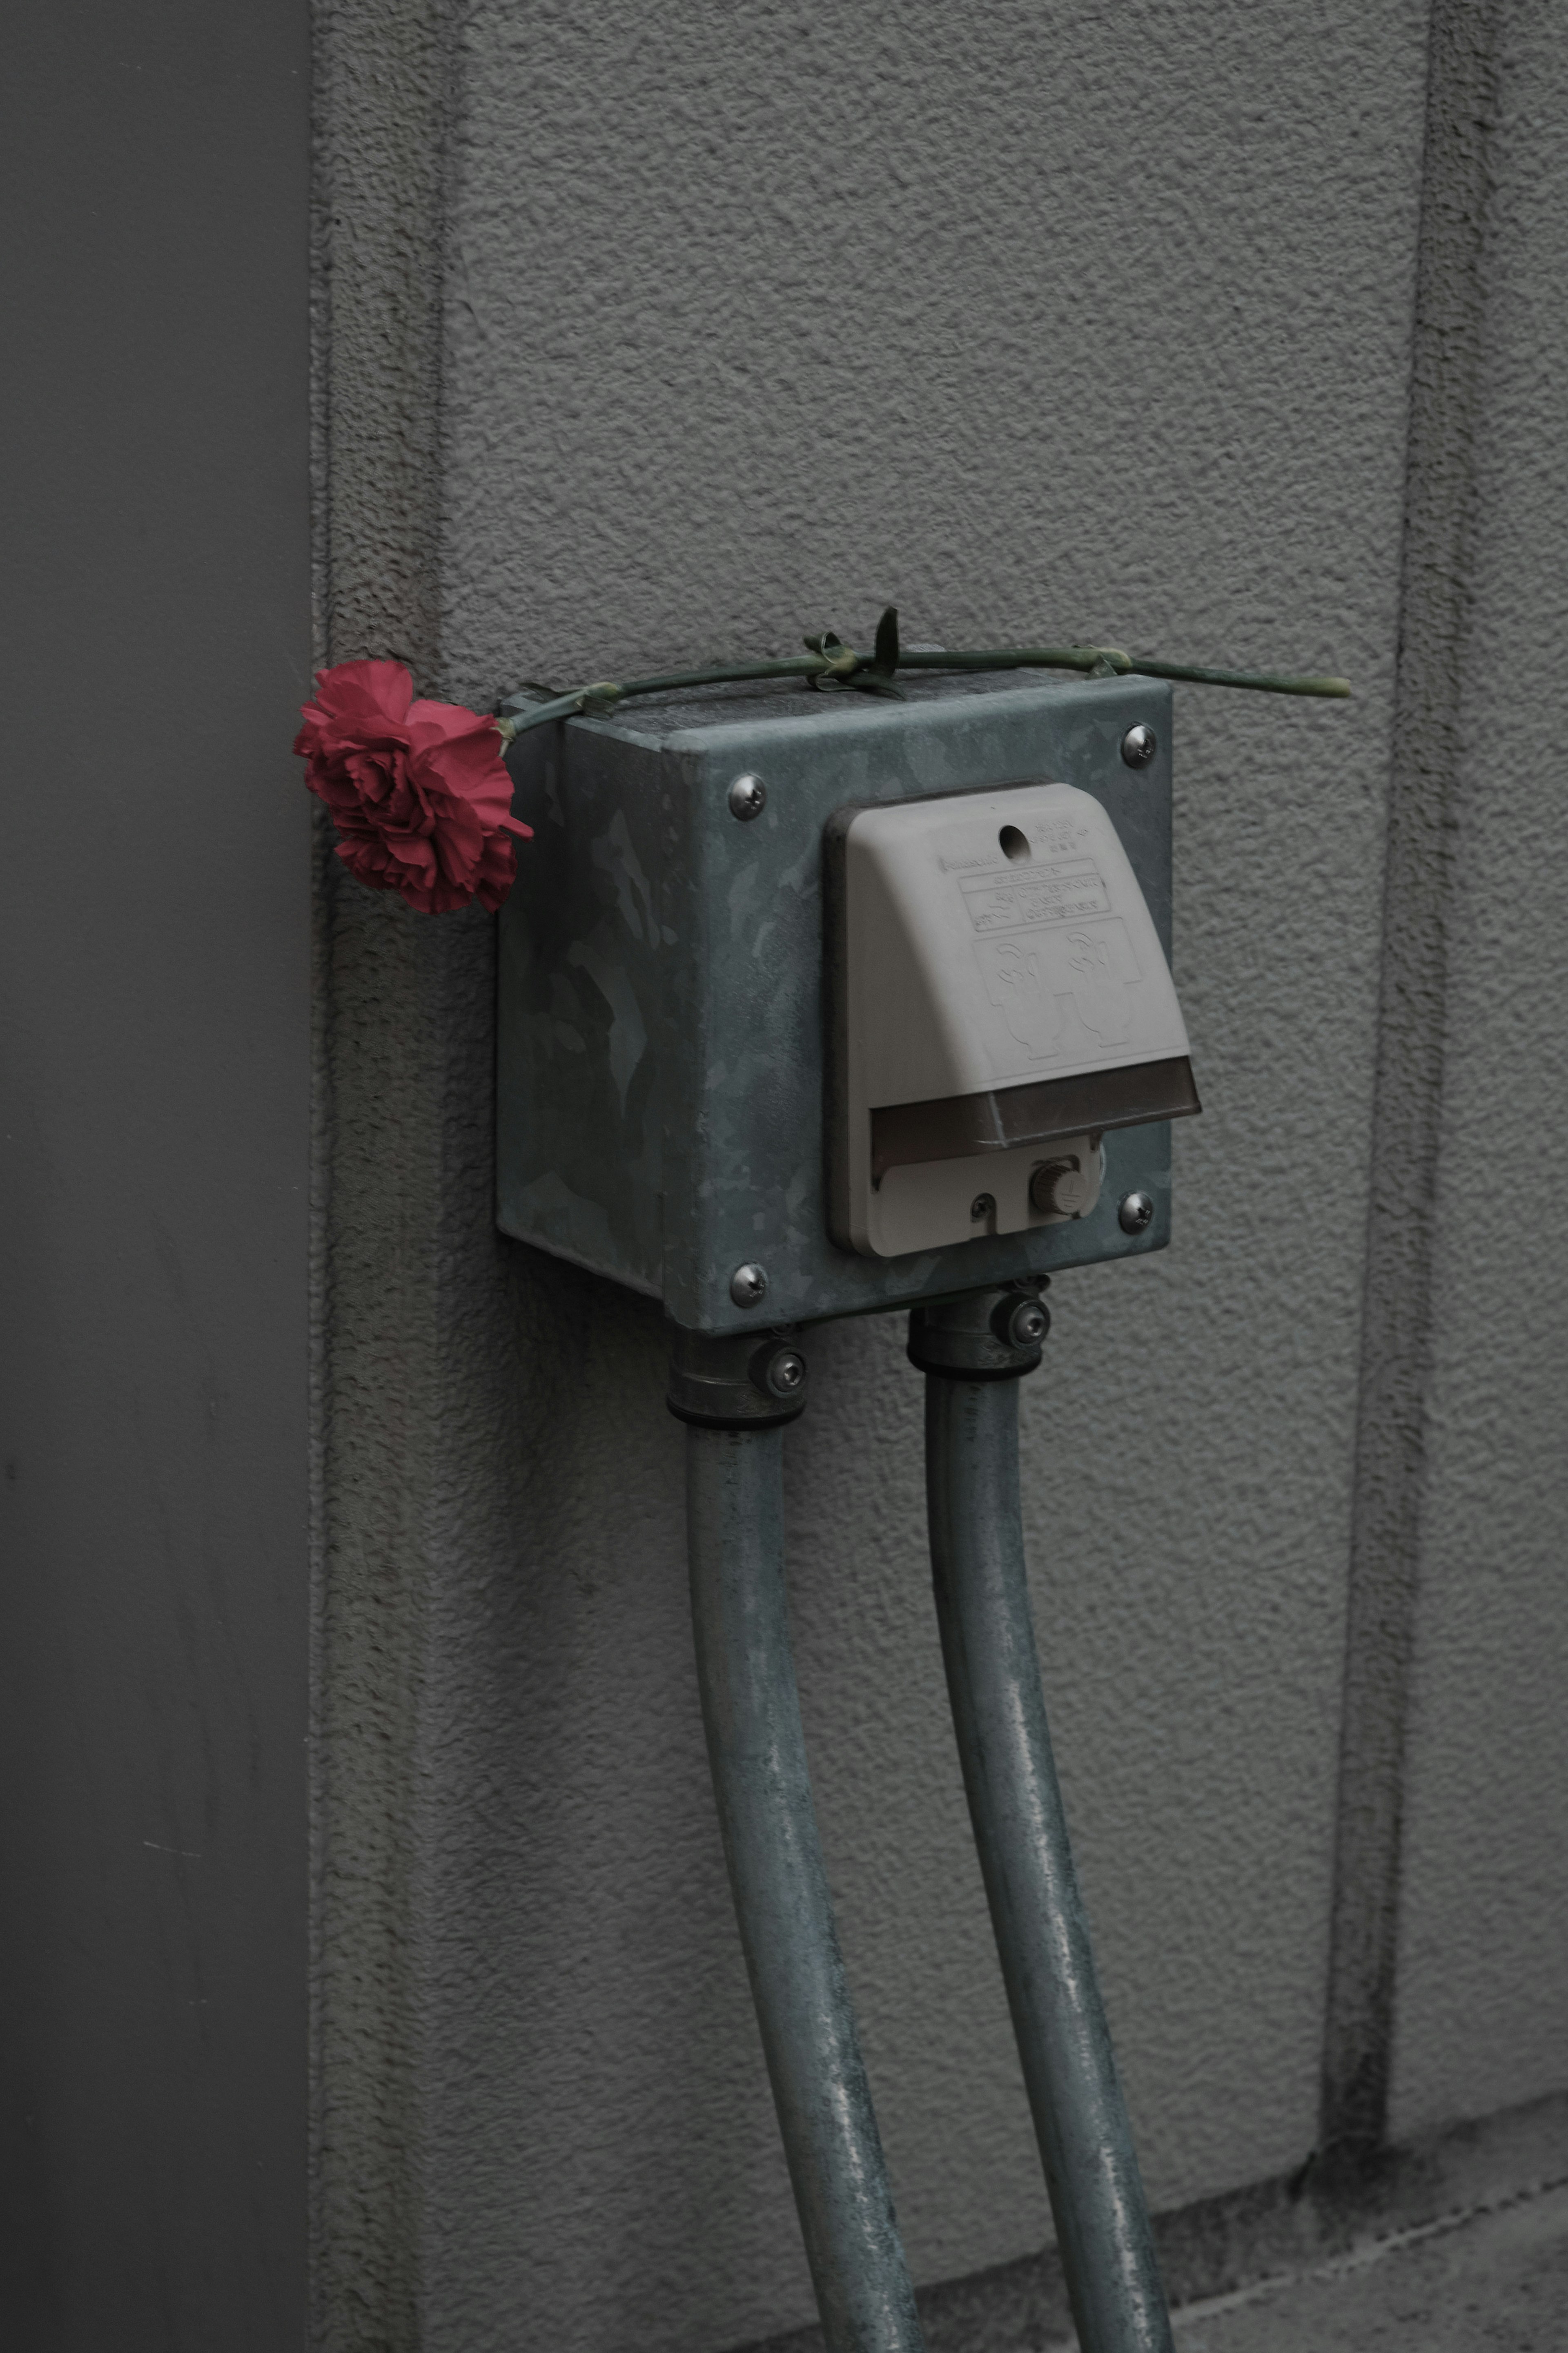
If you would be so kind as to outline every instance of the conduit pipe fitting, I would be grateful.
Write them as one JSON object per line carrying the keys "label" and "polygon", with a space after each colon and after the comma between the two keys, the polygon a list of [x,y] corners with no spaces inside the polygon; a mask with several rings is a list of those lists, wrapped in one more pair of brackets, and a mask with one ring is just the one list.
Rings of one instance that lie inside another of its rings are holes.
{"label": "conduit pipe fitting", "polygon": [[807,1400],[808,1367],[791,1328],[781,1327],[763,1335],[748,1333],[716,1337],[678,1328],[673,1336],[667,1398],[669,1411],[689,1425],[727,1430],[763,1430],[781,1427],[799,1418]]}
{"label": "conduit pipe fitting", "polygon": [[910,1314],[907,1354],[918,1368],[942,1378],[982,1382],[1015,1380],[1038,1368],[1051,1318],[1043,1297],[1049,1277],[1023,1278],[996,1292],[980,1292],[914,1309]]}

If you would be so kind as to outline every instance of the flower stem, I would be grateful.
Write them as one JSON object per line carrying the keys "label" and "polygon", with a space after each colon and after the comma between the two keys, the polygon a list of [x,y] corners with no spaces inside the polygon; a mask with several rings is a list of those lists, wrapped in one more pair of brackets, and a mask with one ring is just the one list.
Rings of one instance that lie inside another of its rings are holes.
{"label": "flower stem", "polygon": [[1133,658],[1113,649],[1079,648],[988,649],[977,651],[909,652],[899,655],[899,669],[993,670],[1028,667],[1072,669],[1087,672],[1145,675],[1172,681],[1288,694],[1342,699],[1353,693],[1349,682],[1342,678],[1244,672]]}
{"label": "flower stem", "polygon": [[[1119,649],[1039,647],[978,649],[899,652],[892,666],[899,670],[993,671],[1017,669],[1061,669],[1099,675],[1143,675],[1173,681],[1301,696],[1346,698],[1352,692],[1345,679],[1244,672],[1132,658]],[[807,654],[777,659],[667,673],[625,681],[598,681],[553,698],[505,712],[497,722],[505,743],[542,724],[607,708],[627,697],[701,686],[794,677],[810,679],[830,674],[837,684],[853,685],[857,671],[870,668],[869,658]]]}

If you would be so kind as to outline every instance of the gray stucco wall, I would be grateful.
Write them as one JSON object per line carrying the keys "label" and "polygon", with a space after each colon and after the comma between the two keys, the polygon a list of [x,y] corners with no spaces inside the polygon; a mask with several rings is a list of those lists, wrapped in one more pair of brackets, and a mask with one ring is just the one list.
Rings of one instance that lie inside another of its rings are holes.
{"label": "gray stucco wall", "polygon": [[[1226,2194],[1235,2247],[1296,2170],[1534,2102],[1467,2157],[1466,2187],[1568,2169],[1565,1898],[1563,1322],[1563,62],[1547,0],[1282,5],[912,7],[831,23],[794,6],[321,0],[314,13],[316,651],[404,653],[429,689],[482,702],[522,679],[792,647],[808,627],[862,633],[893,596],[914,639],[1064,633],[1188,655],[1351,670],[1351,707],[1179,697],[1176,963],[1207,1110],[1177,1135],[1177,1240],[1164,1259],[1062,1280],[1046,1368],[1024,1391],[1026,1500],[1042,1648],[1072,1820],[1151,2189],[1165,2214]],[[656,1311],[497,1238],[491,1210],[493,926],[415,917],[355,889],[316,834],[313,1221],[309,1216],[309,823],[286,747],[308,666],[307,12],[61,0],[12,39],[8,134],[7,734],[0,1752],[4,1752],[0,2310],[38,2353],[316,2342],[334,2353],[719,2352],[808,2320],[811,2305],[722,1877],[686,1626],[680,1460]],[[807,1730],[840,1921],[907,2240],[924,2283],[1006,2267],[1049,2236],[947,1724],[924,1563],[918,1388],[893,1317],[819,1335],[811,1413],[789,1440],[792,1582]],[[988,2345],[1032,2341],[984,2291]]]}
{"label": "gray stucco wall", "polygon": [[1395,2128],[1407,2133],[1455,2114],[1475,2115],[1568,2080],[1568,1975],[1563,1965],[1568,1662],[1568,1418],[1560,1375],[1568,1291],[1556,1202],[1568,1146],[1568,871],[1561,757],[1568,712],[1560,653],[1568,603],[1561,555],[1568,536],[1568,395],[1564,386],[1561,273],[1568,241],[1568,155],[1563,126],[1568,66],[1552,13],[1536,6],[1508,11],[1500,45],[1485,244],[1486,298],[1471,617],[1464,654],[1436,1235],[1436,1320],[1410,1745],[1393,2094]]}
{"label": "gray stucco wall", "polygon": [[[1374,1407],[1362,1356],[1398,653],[1409,614],[1412,375],[1420,245],[1453,196],[1432,180],[1427,8],[921,5],[826,26],[773,5],[500,7],[337,0],[321,14],[320,446],[323,652],[405,651],[433,690],[479,702],[526,678],[791,646],[810,627],[862,632],[888,596],[912,638],[1036,634],[1346,670],[1359,700],[1338,710],[1183,694],[1178,712],[1177,970],[1207,1110],[1177,1141],[1177,1240],[1168,1258],[1063,1282],[1045,1372],[1026,1391],[1026,1465],[1039,1624],[1068,1797],[1150,2188],[1163,2208],[1291,2171],[1318,2130],[1341,1780],[1342,1651]],[[657,1314],[495,1237],[489,1221],[491,928],[436,925],[323,875],[317,2327],[333,2348],[722,2348],[803,2322],[809,2295],[729,1915],[684,1620],[679,1435],[664,1409]],[[1452,987],[1430,1092],[1441,1150],[1419,1602],[1375,1675],[1412,1707],[1394,2123],[1479,2114],[1561,2084],[1562,1860],[1544,1620],[1559,1624],[1549,1104],[1562,955],[1552,697],[1557,399],[1542,311],[1561,245],[1542,193],[1547,13],[1505,10],[1453,899],[1440,893]],[[907,2242],[922,2280],[978,2271],[1048,2233],[945,1720],[922,1549],[918,1387],[894,1318],[827,1332],[790,1446],[792,1574],[808,1736],[842,1928]]]}

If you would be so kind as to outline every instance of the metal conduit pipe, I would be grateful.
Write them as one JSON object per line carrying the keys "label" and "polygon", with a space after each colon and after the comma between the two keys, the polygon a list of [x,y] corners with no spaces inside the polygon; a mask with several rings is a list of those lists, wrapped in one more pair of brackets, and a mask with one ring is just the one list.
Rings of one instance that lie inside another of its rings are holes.
{"label": "metal conduit pipe", "polygon": [[1051,1749],[1026,1577],[1018,1483],[1017,1378],[1037,1366],[1049,1317],[1032,1286],[914,1311],[909,1355],[927,1374],[926,1428],[929,1524],[937,1612],[965,1787],[1081,2353],[1171,2353],[1173,2340],[1129,2124],[1096,1976]]}
{"label": "metal conduit pipe", "polygon": [[783,1335],[764,1345],[680,1335],[668,1401],[688,1426],[688,1507],[692,1613],[707,1744],[733,1900],[821,2321],[830,2353],[922,2353],[923,2341],[897,2225],[835,1926],[808,1776],[787,1615],[783,1546],[782,1424],[804,1405],[805,1362]]}

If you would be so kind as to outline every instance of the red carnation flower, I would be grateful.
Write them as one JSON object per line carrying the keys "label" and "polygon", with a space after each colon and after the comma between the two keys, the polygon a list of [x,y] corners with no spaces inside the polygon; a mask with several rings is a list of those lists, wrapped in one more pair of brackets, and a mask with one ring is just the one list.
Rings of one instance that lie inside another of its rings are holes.
{"label": "red carnation flower", "polygon": [[497,723],[459,706],[414,699],[409,670],[391,659],[345,662],[317,675],[315,699],[302,709],[304,723],[292,748],[307,761],[307,784],[328,806],[341,838],[336,855],[370,888],[396,890],[421,913],[450,912],[477,900],[492,913],[507,895],[516,874],[512,837],[531,838],[531,828],[510,817],[511,784],[504,766]]}

